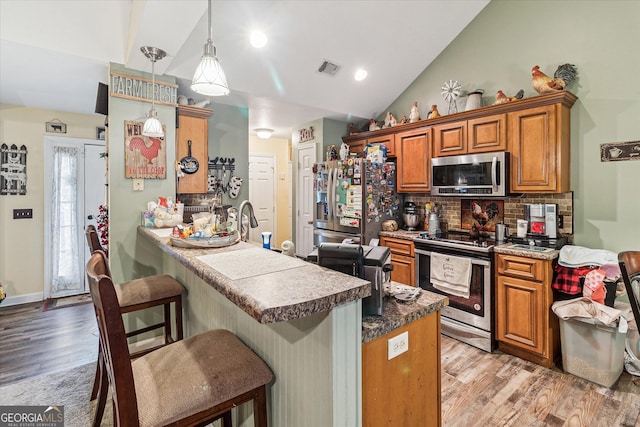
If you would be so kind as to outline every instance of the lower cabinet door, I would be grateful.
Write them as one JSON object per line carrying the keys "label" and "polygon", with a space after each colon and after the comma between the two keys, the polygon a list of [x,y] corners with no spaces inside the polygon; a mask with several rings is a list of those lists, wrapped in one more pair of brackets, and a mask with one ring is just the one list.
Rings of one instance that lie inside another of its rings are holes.
{"label": "lower cabinet door", "polygon": [[544,345],[544,332],[546,325],[542,315],[547,313],[544,307],[544,294],[542,284],[499,275],[497,279],[496,311],[497,319],[497,339],[518,347],[541,354],[547,354]]}
{"label": "lower cabinet door", "polygon": [[393,268],[391,275],[391,280],[406,285],[415,286],[415,263],[414,258],[406,256],[391,254],[391,261]]}

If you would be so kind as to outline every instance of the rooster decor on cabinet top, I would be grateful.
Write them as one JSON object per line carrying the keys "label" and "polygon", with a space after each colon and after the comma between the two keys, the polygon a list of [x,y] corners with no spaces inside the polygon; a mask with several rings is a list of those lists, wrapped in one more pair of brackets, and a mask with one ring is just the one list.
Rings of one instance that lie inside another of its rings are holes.
{"label": "rooster decor on cabinet top", "polygon": [[539,66],[537,65],[532,68],[532,86],[540,95],[562,91],[573,83],[577,76],[577,70],[575,65],[566,63],[567,64],[560,65],[556,70],[553,79],[541,71]]}

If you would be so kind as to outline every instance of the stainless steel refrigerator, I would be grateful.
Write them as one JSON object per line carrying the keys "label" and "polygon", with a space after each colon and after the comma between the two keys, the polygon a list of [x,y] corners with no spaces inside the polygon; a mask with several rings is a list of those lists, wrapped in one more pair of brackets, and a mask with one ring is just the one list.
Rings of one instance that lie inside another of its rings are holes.
{"label": "stainless steel refrigerator", "polygon": [[360,158],[350,158],[344,161],[333,161],[314,164],[314,185],[315,201],[314,224],[314,246],[318,247],[323,242],[339,243],[349,239],[352,243],[368,245],[372,238],[377,238],[383,221],[390,219],[398,219],[400,211],[400,201],[396,193],[396,164],[391,162],[376,163]]}

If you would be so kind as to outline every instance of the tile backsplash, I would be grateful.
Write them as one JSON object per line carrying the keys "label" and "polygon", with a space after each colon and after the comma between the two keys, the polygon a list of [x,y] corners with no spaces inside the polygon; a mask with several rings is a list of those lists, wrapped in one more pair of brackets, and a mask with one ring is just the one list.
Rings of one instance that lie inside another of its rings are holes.
{"label": "tile backsplash", "polygon": [[[573,235],[573,191],[568,193],[552,194],[533,194],[502,198],[499,200],[504,200],[504,220],[505,224],[509,225],[512,234],[515,234],[517,219],[524,219],[524,204],[529,203],[553,203],[558,204],[558,215],[562,217],[562,227],[558,230],[560,234],[567,235]],[[448,229],[455,230],[462,230],[461,219],[461,198],[449,197],[436,197],[426,194],[411,193],[405,195],[404,201],[413,201],[423,209],[427,202],[435,203],[441,207],[440,213],[441,221],[446,222]]]}

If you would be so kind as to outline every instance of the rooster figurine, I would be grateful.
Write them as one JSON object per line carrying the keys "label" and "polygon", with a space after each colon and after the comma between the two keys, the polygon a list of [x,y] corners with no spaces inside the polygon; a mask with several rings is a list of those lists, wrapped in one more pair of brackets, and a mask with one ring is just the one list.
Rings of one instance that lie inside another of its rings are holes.
{"label": "rooster figurine", "polygon": [[496,100],[493,105],[497,105],[506,103],[521,99],[522,99],[524,95],[524,92],[521,88],[521,90],[517,92],[515,96],[511,97],[506,96],[503,91],[499,90],[497,91],[497,95]]}
{"label": "rooster figurine", "polygon": [[551,93],[563,90],[568,86],[570,86],[577,76],[577,71],[574,65],[568,63],[559,66],[555,72],[553,79],[539,70],[540,67],[537,65],[532,68],[532,86],[540,95],[544,94]]}

